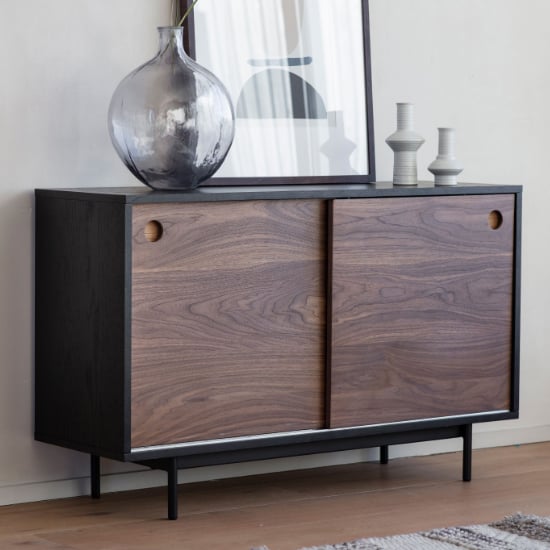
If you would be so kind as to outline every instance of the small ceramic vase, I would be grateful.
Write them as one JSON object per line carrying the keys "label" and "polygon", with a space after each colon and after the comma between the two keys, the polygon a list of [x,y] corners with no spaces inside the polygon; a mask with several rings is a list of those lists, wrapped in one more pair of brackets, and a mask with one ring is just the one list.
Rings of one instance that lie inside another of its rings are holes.
{"label": "small ceramic vase", "polygon": [[443,185],[448,186],[457,184],[457,175],[462,172],[463,168],[460,162],[455,159],[455,130],[452,128],[438,128],[439,136],[438,154],[435,160],[429,165],[428,170],[435,175],[435,185]]}
{"label": "small ceramic vase", "polygon": [[417,162],[416,157],[417,151],[425,141],[419,134],[414,131],[414,105],[410,103],[397,103],[397,130],[385,140],[394,153],[394,159],[393,182],[396,185],[415,185],[418,183],[417,176]]}

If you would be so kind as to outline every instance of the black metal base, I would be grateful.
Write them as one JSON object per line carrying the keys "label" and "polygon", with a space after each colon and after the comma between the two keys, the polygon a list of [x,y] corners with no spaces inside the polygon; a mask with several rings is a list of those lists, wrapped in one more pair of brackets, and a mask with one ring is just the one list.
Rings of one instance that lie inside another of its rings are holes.
{"label": "black metal base", "polygon": [[388,464],[389,460],[389,446],[387,445],[383,445],[381,446],[380,447],[380,464]]}
{"label": "black metal base", "polygon": [[177,459],[173,458],[168,460],[167,470],[168,510],[168,520],[176,520],[178,516],[178,476]]}
{"label": "black metal base", "polygon": [[[134,462],[156,469],[167,471],[167,492],[168,520],[175,520],[178,516],[178,469],[203,465],[242,462],[248,460],[306,454],[323,451],[322,445],[314,445],[304,448],[297,446],[288,445],[282,448],[273,448],[269,454],[264,455],[257,449],[249,448],[240,452],[227,450],[216,455],[208,453],[189,456],[176,456],[146,460],[138,460]],[[389,464],[389,444],[409,443],[417,441],[424,441],[455,437],[461,437],[463,441],[463,452],[462,479],[466,482],[471,481],[472,469],[472,424],[459,425],[442,430],[427,429],[417,433],[415,438],[408,432],[389,434],[384,438],[378,435],[371,437],[367,436],[354,440],[355,446],[348,442],[348,448],[358,448],[372,446],[380,446],[380,464]],[[100,498],[100,456],[92,454],[90,462],[91,468],[91,497]],[[380,440],[388,440],[386,443]]]}
{"label": "black metal base", "polygon": [[473,425],[470,424],[462,426],[463,450],[463,471],[462,478],[465,483],[471,481],[472,473],[472,426]]}
{"label": "black metal base", "polygon": [[100,490],[100,456],[92,454],[90,457],[90,482],[91,494],[92,498],[96,499],[100,498],[101,491]]}

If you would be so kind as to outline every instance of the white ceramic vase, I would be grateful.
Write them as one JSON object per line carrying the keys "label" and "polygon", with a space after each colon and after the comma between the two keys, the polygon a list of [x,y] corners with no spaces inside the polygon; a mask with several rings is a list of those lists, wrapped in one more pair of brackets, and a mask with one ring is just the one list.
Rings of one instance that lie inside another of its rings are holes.
{"label": "white ceramic vase", "polygon": [[457,184],[457,175],[462,172],[463,168],[461,164],[455,157],[455,130],[452,128],[438,128],[439,137],[438,154],[435,160],[429,165],[428,170],[435,175],[435,185],[449,186]]}
{"label": "white ceramic vase", "polygon": [[417,162],[416,155],[418,150],[425,140],[419,134],[414,131],[414,105],[410,103],[397,103],[397,130],[385,140],[394,153],[394,159],[393,182],[396,185],[415,185],[418,183],[417,176]]}

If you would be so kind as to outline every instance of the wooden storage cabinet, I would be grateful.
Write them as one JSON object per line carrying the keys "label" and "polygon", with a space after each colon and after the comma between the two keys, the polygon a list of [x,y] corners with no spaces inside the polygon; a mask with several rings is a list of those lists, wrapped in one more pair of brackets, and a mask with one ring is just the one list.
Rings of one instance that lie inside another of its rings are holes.
{"label": "wooden storage cabinet", "polygon": [[379,446],[384,463],[391,444],[457,437],[464,438],[463,479],[470,479],[471,423],[517,417],[519,384],[519,259],[521,188],[471,185],[440,189],[426,184],[413,189],[395,188],[387,183],[348,186],[234,190],[230,188],[199,190],[187,193],[156,193],[146,189],[42,190],[36,191],[36,301],[35,438],[91,454],[93,496],[99,496],[99,456],[139,463],[168,471],[169,518],[177,517],[177,468]]}

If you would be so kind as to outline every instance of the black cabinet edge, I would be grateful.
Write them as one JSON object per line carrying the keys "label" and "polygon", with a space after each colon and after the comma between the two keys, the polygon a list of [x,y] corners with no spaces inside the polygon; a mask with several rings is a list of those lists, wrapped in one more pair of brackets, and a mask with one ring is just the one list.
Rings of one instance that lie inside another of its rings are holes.
{"label": "black cabinet edge", "polygon": [[461,183],[455,186],[436,186],[430,182],[422,182],[414,186],[395,186],[387,181],[367,184],[347,184],[261,187],[248,186],[200,187],[194,190],[181,192],[153,191],[146,187],[111,187],[60,189],[35,189],[35,196],[77,200],[115,202],[124,204],[206,202],[257,200],[313,199],[338,199],[400,197],[468,195],[477,194],[517,194],[522,192],[522,185],[505,185],[470,183]]}

